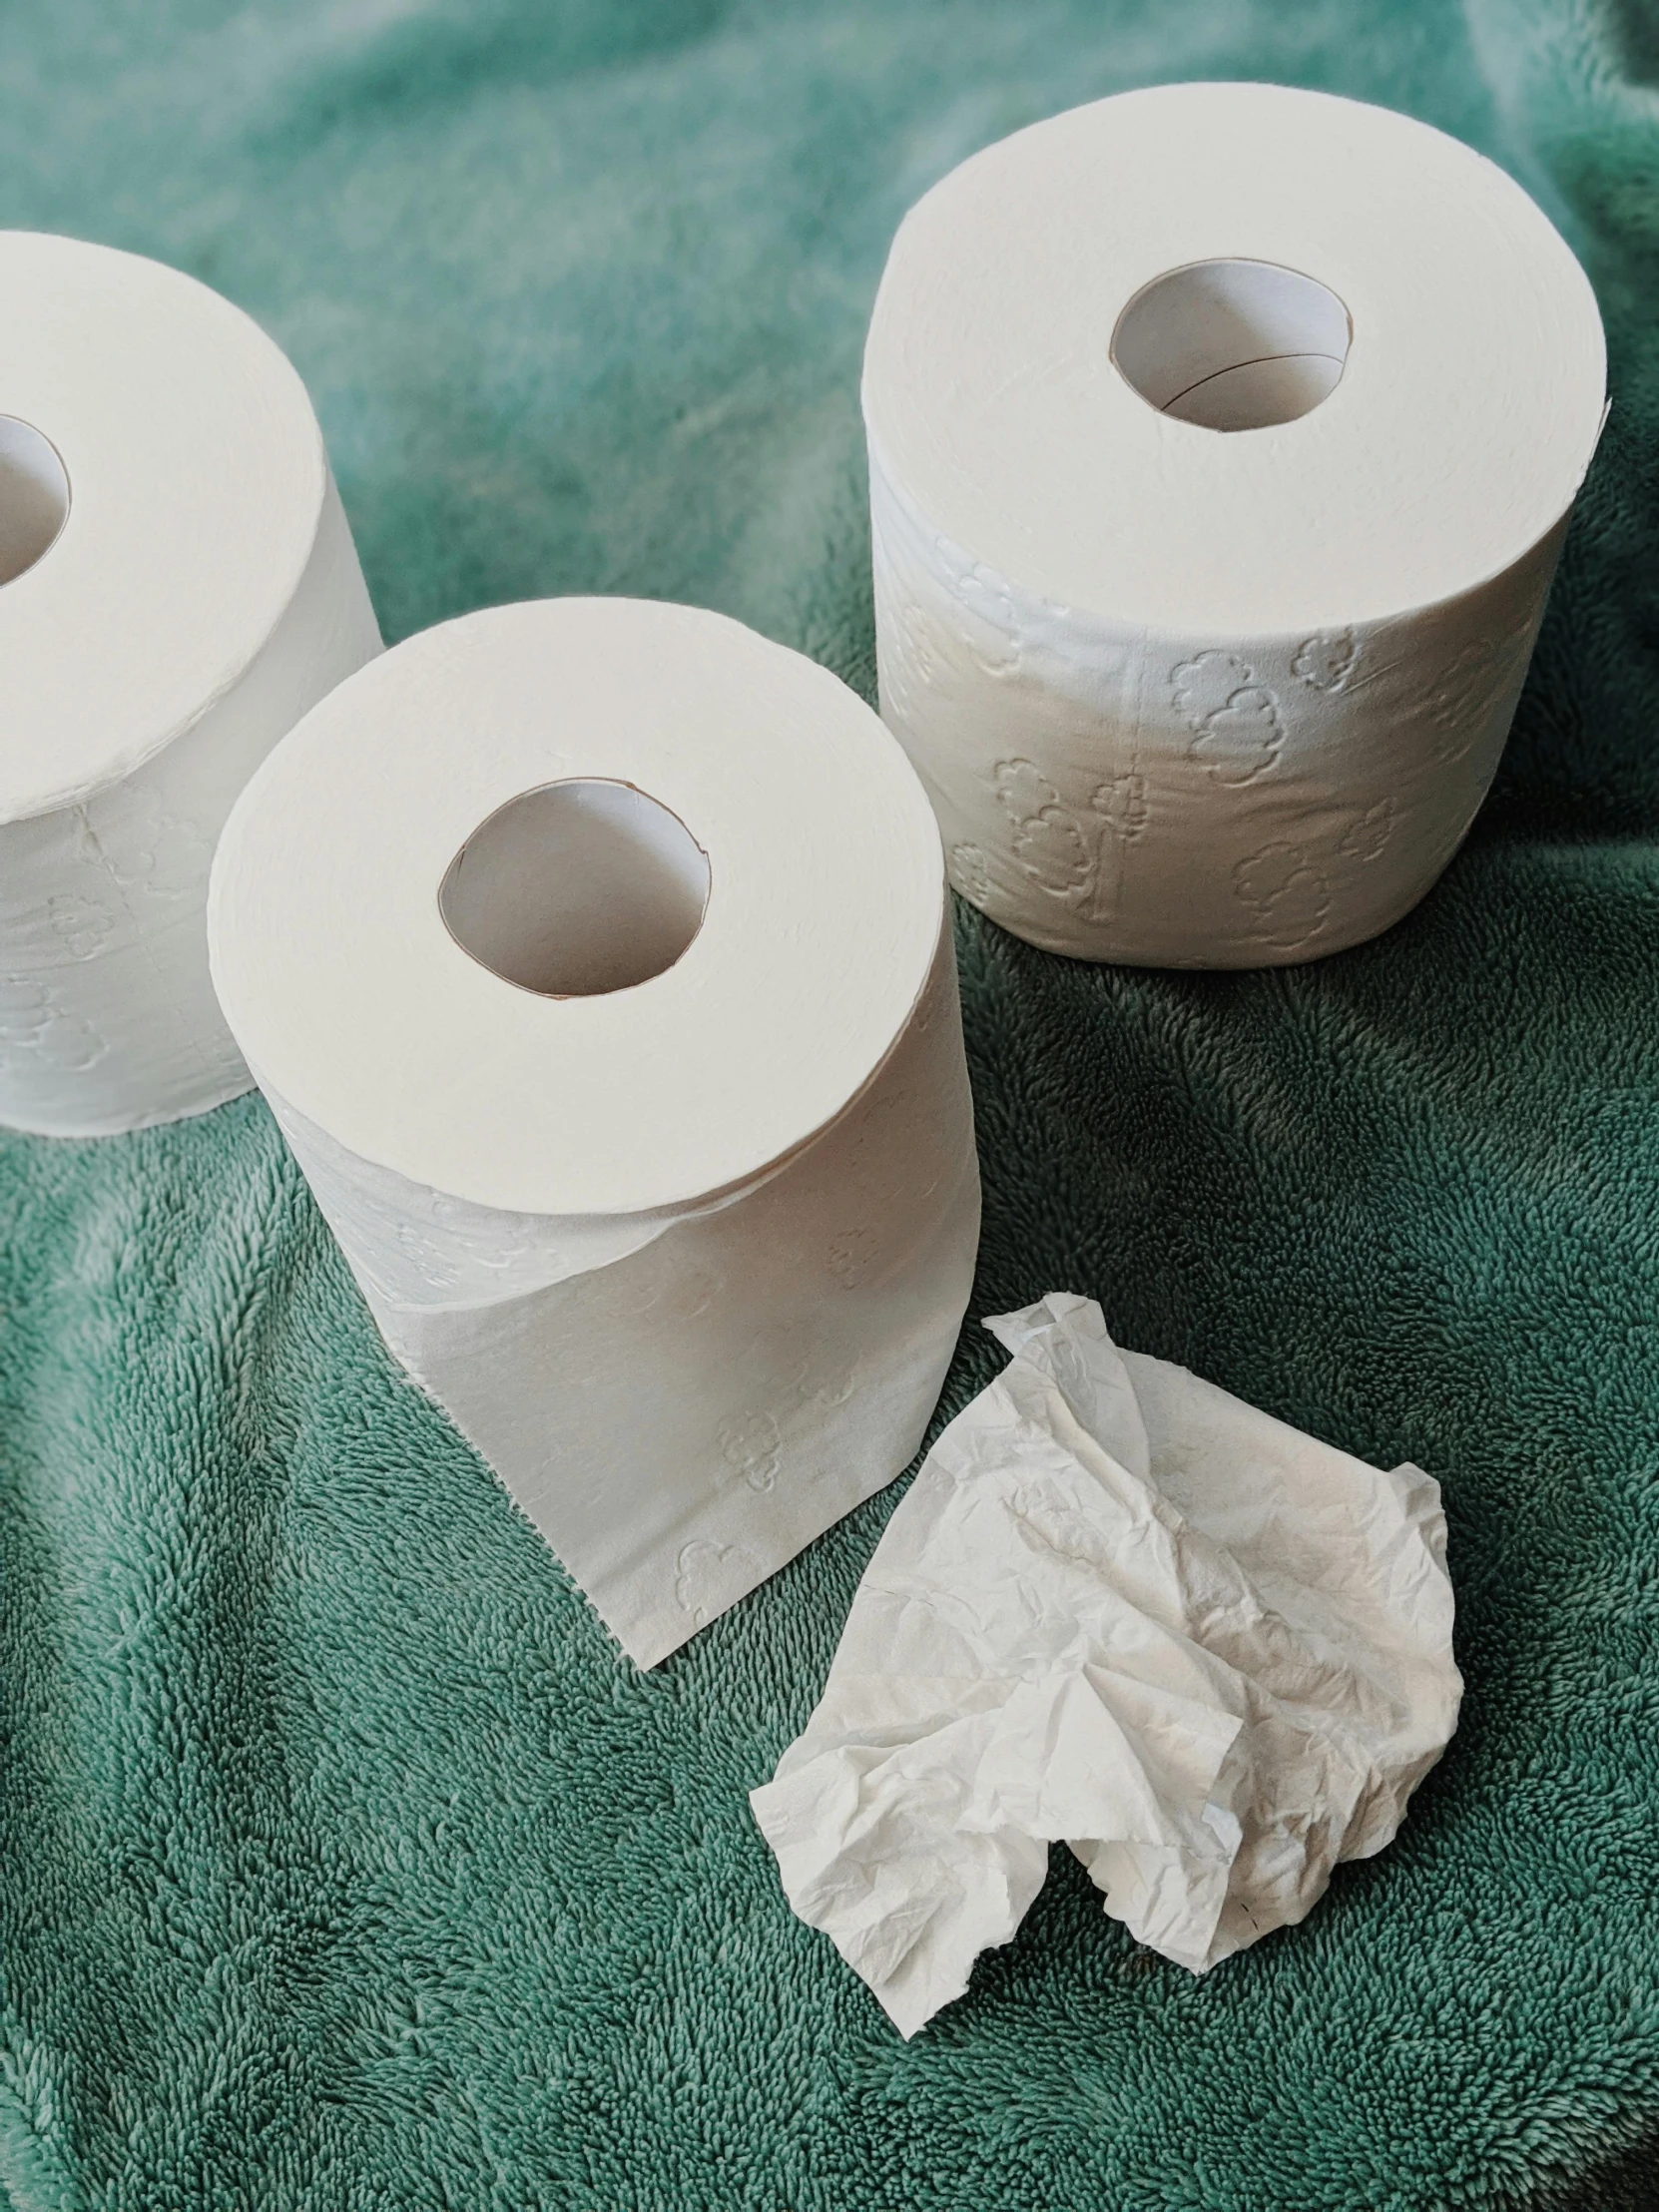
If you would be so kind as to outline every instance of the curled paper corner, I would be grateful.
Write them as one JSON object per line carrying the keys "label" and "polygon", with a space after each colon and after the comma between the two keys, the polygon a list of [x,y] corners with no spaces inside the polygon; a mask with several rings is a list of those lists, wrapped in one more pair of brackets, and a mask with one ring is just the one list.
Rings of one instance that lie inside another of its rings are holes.
{"label": "curled paper corner", "polygon": [[906,2038],[964,1990],[979,1951],[1009,1941],[1042,1884],[1051,1841],[1066,1841],[1137,1940],[1197,1973],[1313,1910],[1337,1863],[1381,1852],[1455,1728],[1462,1683],[1452,1655],[1453,1604],[1438,1483],[1412,1464],[1383,1472],[1296,1430],[1173,1365],[1116,1349],[1094,1301],[1057,1292],[986,1325],[1013,1356],[1007,1369],[942,1432],[890,1520],[859,1587],[820,1705],[752,1804],[795,1914],[829,1936]]}

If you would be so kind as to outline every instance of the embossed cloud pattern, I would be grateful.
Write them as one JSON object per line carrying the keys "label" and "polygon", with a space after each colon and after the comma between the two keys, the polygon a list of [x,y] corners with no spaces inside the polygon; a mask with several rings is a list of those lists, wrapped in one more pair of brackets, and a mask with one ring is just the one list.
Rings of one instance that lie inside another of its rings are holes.
{"label": "embossed cloud pattern", "polygon": [[[1418,901],[1459,846],[1491,782],[1523,682],[1559,546],[1555,536],[1516,572],[1427,618],[1236,647],[1154,641],[1022,603],[1009,585],[971,593],[960,588],[961,562],[909,516],[871,454],[880,705],[935,800],[954,887],[1012,931],[1053,952],[1151,965],[1260,966],[1315,957],[1379,933]],[[1005,626],[992,634],[985,609],[994,604]],[[1103,691],[1125,703],[1102,713]]]}
{"label": "embossed cloud pattern", "polygon": [[[1154,965],[1244,967],[1310,959],[1380,933],[1422,897],[1460,843],[1491,782],[1522,686],[1573,496],[1600,429],[1605,369],[1594,299],[1570,253],[1516,186],[1440,133],[1358,104],[1273,87],[1193,85],[1123,95],[1036,126],[973,158],[922,199],[899,231],[874,309],[865,372],[880,708],[933,798],[956,889],[1020,937],[1061,954]],[[1336,388],[1298,419],[1225,432],[1159,414],[1115,369],[1117,313],[1162,271],[1243,252],[1321,276],[1349,303],[1354,342]],[[1308,177],[1251,160],[1251,136],[1306,153]],[[1459,358],[1459,388],[1448,392],[1436,363]]]}

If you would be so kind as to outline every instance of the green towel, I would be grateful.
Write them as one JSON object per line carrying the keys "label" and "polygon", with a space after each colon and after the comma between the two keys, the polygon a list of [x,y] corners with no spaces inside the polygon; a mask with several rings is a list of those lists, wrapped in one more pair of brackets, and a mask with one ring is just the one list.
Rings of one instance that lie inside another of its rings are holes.
{"label": "green towel", "polygon": [[[888,238],[907,203],[981,143],[1064,106],[1160,77],[1266,75],[1391,103],[1481,145],[1539,196],[1587,259],[1609,318],[1614,406],[1498,785],[1467,847],[1423,907],[1382,941],[1315,967],[1257,975],[1157,975],[1067,964],[958,916],[987,1205],[977,1316],[1062,1287],[1100,1298],[1112,1331],[1380,1463],[1415,1458],[1445,1485],[1468,1695],[1461,1731],[1385,1856],[1343,1872],[1313,1918],[1200,1979],[1137,1950],[1063,1852],[1019,1938],[909,2047],[823,1939],[792,1920],[745,1800],[807,1717],[892,1493],[875,1500],[653,1675],[633,1671],[484,1467],[389,1361],[260,1101],[129,1140],[0,1143],[0,2187],[14,2212],[388,2206],[572,2212],[1428,2212],[1429,2207],[1648,2207],[1659,2109],[1659,21],[1645,0],[59,0],[0,20],[0,222],[69,231],[160,256],[215,283],[273,329],[314,391],[388,637],[490,601],[580,590],[672,596],[723,608],[871,688],[871,625],[856,380],[862,329]],[[944,1401],[959,1407],[1001,1357],[970,1327]]]}

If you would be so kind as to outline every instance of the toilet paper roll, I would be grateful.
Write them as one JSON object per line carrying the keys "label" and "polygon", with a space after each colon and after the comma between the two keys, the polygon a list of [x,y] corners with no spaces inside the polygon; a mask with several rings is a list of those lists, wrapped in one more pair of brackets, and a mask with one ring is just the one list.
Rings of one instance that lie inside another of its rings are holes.
{"label": "toilet paper roll", "polygon": [[127,254],[59,237],[0,232],[0,284],[9,305],[0,361],[0,661],[5,671],[0,776],[0,1123],[67,1137],[123,1131],[211,1108],[251,1084],[211,990],[203,914],[212,849],[232,803],[269,748],[324,693],[381,648],[377,629],[307,395],[289,363],[249,317],[188,276]]}
{"label": "toilet paper roll", "polygon": [[1604,419],[1604,343],[1591,288],[1569,250],[1525,193],[1487,161],[1426,126],[1367,105],[1273,86],[1192,84],[1134,92],[1056,117],[979,153],[928,193],[900,226],[876,300],[865,359],[881,709],[934,799],[956,887],[1011,930],[1055,952],[1154,965],[1250,966],[1304,960],[1377,934],[1420,899],[1458,846],[1490,783],[1523,679],[1570,507]]}
{"label": "toilet paper roll", "polygon": [[876,717],[823,669],[709,612],[627,601],[566,599],[473,614],[402,644],[317,706],[251,782],[222,836],[209,905],[214,974],[228,1016],[393,1353],[485,1456],[634,1659],[652,1665],[901,1469],[920,1444],[968,1299],[977,1236],[978,1182],[938,832],[916,779]]}

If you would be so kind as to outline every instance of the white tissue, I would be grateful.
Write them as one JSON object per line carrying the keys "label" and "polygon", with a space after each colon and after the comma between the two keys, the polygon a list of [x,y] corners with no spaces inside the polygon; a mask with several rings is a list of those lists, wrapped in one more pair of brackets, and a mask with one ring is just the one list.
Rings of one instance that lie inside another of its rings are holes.
{"label": "white tissue", "polygon": [[8,310],[0,367],[0,663],[5,670],[0,776],[0,1122],[61,1136],[108,1134],[207,1110],[252,1082],[221,1016],[209,977],[204,912],[212,849],[233,801],[272,745],[326,691],[379,650],[380,640],[313,414],[300,380],[273,342],[239,309],[188,276],[133,256],[70,239],[0,233],[0,280]]}
{"label": "white tissue", "polygon": [[[907,762],[873,713],[825,670],[715,614],[636,601],[565,599],[479,613],[403,643],[316,708],[251,783],[222,839],[209,910],[215,973],[227,1014],[392,1351],[488,1460],[636,1662],[653,1665],[900,1470],[918,1448],[966,1308],[980,1197],[937,828]],[[461,947],[455,924],[525,971],[671,946],[676,913],[689,942],[661,971],[610,989],[509,979]],[[521,795],[594,788],[560,849],[546,843],[564,818],[500,813]],[[470,921],[438,904],[458,859]],[[476,832],[500,819],[530,824],[510,849]],[[616,819],[663,840],[617,850]]]}
{"label": "white tissue", "polygon": [[1054,1293],[1034,1307],[986,1323],[1013,1355],[1011,1365],[944,1430],[891,1518],[859,1588],[820,1706],[753,1805],[795,1913],[830,1936],[906,2037],[964,1989],[978,1951],[1008,1941],[1043,1883],[1050,1841],[1066,1840],[1136,1939],[1197,1972],[1312,1910],[1338,1862],[1377,1854],[1395,1834],[1410,1795],[1453,1733],[1460,1696],[1438,1485],[1413,1465],[1382,1472],[1293,1429],[1175,1366],[1114,1348],[1095,1302]]}
{"label": "white tissue", "polygon": [[1589,281],[1545,217],[1496,167],[1426,126],[1367,105],[1273,86],[1195,84],[1139,90],[1052,118],[979,153],[930,190],[900,226],[876,300],[864,363],[881,707],[935,802],[955,886],[1013,932],[1056,952],[1155,965],[1252,966],[1308,959],[1377,934],[1422,897],[1463,837],[1493,775],[1522,684],[1567,518],[1604,418],[1604,341]]}

